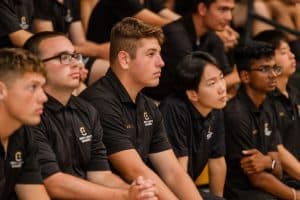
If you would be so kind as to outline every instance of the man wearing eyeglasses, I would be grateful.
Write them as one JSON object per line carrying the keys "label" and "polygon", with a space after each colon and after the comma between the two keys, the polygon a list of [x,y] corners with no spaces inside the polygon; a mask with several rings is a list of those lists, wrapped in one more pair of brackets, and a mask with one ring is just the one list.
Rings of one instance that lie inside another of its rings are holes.
{"label": "man wearing eyeglasses", "polygon": [[300,198],[300,194],[280,181],[282,173],[281,164],[278,157],[277,147],[280,141],[275,118],[270,101],[267,94],[275,89],[277,85],[277,77],[282,73],[282,69],[275,64],[274,54],[275,48],[268,44],[261,42],[251,42],[251,43],[236,49],[235,56],[237,66],[242,83],[237,95],[228,104],[225,109],[224,115],[225,121],[225,137],[227,154],[226,159],[228,170],[225,186],[225,199],[257,200],[276,199],[295,199]]}
{"label": "man wearing eyeglasses", "polygon": [[47,75],[47,80],[44,89],[48,96],[48,101],[45,106],[45,110],[40,124],[33,128],[35,139],[39,147],[38,157],[45,186],[51,197],[55,199],[103,199],[156,200],[156,192],[153,181],[145,180],[141,177],[137,178],[131,186],[128,185],[117,176],[111,173],[106,156],[106,150],[102,142],[102,129],[96,109],[86,102],[78,97],[72,96],[72,92],[79,84],[79,65],[81,61],[81,55],[74,51],[74,47],[70,41],[65,35],[54,32],[43,32],[35,35],[26,42],[25,47],[38,55],[40,59],[44,62]]}

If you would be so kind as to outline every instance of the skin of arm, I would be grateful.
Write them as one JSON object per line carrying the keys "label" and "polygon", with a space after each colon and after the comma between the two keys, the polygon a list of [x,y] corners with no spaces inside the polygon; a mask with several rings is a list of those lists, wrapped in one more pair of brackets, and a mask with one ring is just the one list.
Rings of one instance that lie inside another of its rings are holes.
{"label": "skin of arm", "polygon": [[32,33],[29,32],[24,30],[19,30],[15,32],[9,34],[9,38],[13,45],[17,47],[22,47],[27,40],[28,39],[32,36]]}
{"label": "skin of arm", "polygon": [[50,199],[46,191],[44,186],[43,185],[33,184],[18,184],[15,186],[15,190],[18,197],[18,199],[23,200],[30,200],[34,199],[45,200],[50,200]]}
{"label": "skin of arm", "polygon": [[94,8],[99,1],[100,0],[80,0],[80,7],[81,19],[83,27],[85,32],[87,31],[89,19],[92,12]]}
{"label": "skin of arm", "polygon": [[181,16],[171,10],[167,8],[162,9],[158,14],[160,14],[158,15],[162,17],[173,21],[179,19]]}
{"label": "skin of arm", "polygon": [[226,167],[226,163],[224,157],[220,157],[220,158],[209,159],[208,164],[209,176],[209,180],[210,190],[212,194],[222,197],[223,195],[225,180],[227,168]]}
{"label": "skin of arm", "polygon": [[103,43],[104,44],[99,44],[86,40],[86,38],[84,34],[84,32],[81,21],[75,21],[77,22],[73,22],[70,26],[69,32],[70,38],[75,47],[76,51],[82,53],[83,55],[102,58],[108,60],[109,58],[109,46],[110,46],[109,42]]}
{"label": "skin of arm", "polygon": [[131,149],[127,150],[124,150],[113,154],[108,157],[114,168],[118,170],[118,171],[121,175],[127,182],[131,182],[136,178],[139,176],[143,176],[147,179],[149,179],[153,180],[156,184],[158,191],[159,197],[158,195],[159,199],[164,200],[168,200],[177,199],[175,196],[169,189],[165,184],[150,168],[145,165],[138,154],[135,149]]}
{"label": "skin of arm", "polygon": [[173,20],[163,18],[148,9],[143,9],[133,16],[134,17],[143,21],[146,23],[161,27],[171,22]]}
{"label": "skin of arm", "polygon": [[281,161],[283,170],[287,172],[290,176],[300,181],[300,164],[298,160],[282,145],[278,145],[278,149],[279,157]]}
{"label": "skin of arm", "polygon": [[129,185],[121,179],[121,178],[114,174],[110,171],[90,171],[88,172],[87,173],[87,180],[91,181],[93,183],[109,187],[114,188],[121,188],[128,189],[129,187]]}
{"label": "skin of arm", "polygon": [[[94,43],[86,40],[81,22],[82,21],[76,21],[71,24],[70,27],[69,31],[70,39],[74,45],[77,52],[81,53],[84,55],[94,57],[100,57],[104,59],[109,59],[109,43],[99,44]],[[34,28],[36,32],[47,31],[53,31],[54,29],[52,22],[47,20],[35,19],[34,22]]]}
{"label": "skin of arm", "polygon": [[156,170],[167,185],[175,194],[179,199],[184,199],[191,200],[202,199],[194,183],[188,174],[183,169],[180,165],[173,151],[171,150],[165,150],[165,151],[157,153],[149,154],[151,162]]}
{"label": "skin of arm", "polygon": [[186,173],[188,170],[187,168],[188,164],[188,157],[186,156],[182,157],[178,157],[178,160],[180,164],[183,168]]}

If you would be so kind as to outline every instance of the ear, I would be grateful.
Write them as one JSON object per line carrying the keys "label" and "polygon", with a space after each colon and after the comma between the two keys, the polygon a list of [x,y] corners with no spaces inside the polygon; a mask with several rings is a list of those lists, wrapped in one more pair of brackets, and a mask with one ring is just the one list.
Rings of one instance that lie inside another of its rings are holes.
{"label": "ear", "polygon": [[129,67],[128,62],[129,64],[130,58],[129,54],[125,51],[119,51],[118,56],[118,61],[122,69],[127,70]]}
{"label": "ear", "polygon": [[207,6],[203,3],[199,3],[197,6],[197,10],[199,15],[201,16],[205,16],[207,11]]}
{"label": "ear", "polygon": [[6,85],[2,82],[0,80],[0,100],[3,100],[7,95],[7,89]]}
{"label": "ear", "polygon": [[249,72],[247,71],[241,71],[239,75],[240,75],[240,78],[242,83],[246,83],[246,84],[250,82]]}
{"label": "ear", "polygon": [[186,92],[185,92],[189,100],[193,102],[198,101],[198,97],[199,99],[197,92],[194,90],[186,90]]}

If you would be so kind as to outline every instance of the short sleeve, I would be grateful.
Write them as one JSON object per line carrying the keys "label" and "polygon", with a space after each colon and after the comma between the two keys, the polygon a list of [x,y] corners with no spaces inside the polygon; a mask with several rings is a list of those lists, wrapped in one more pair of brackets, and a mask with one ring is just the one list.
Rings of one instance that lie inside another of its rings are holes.
{"label": "short sleeve", "polygon": [[41,172],[43,179],[45,179],[51,175],[60,171],[60,169],[58,165],[56,155],[52,148],[51,147],[50,142],[47,137],[47,131],[45,125],[46,121],[42,121],[39,125],[32,128],[32,129],[34,136],[35,142],[37,143],[38,147],[38,152],[37,156],[39,163],[41,167]]}
{"label": "short sleeve", "polygon": [[164,2],[161,0],[145,0],[145,7],[156,13],[160,12],[162,10],[165,8]]}
{"label": "short sleeve", "polygon": [[166,131],[164,125],[162,116],[158,108],[154,108],[155,115],[154,120],[155,120],[154,122],[153,135],[151,139],[150,149],[149,153],[155,153],[167,150],[171,148],[171,147],[168,140]]}
{"label": "short sleeve", "polygon": [[214,122],[215,132],[217,132],[213,135],[211,143],[211,151],[210,158],[216,158],[220,157],[225,156],[225,133],[224,120],[224,116],[222,111],[218,111],[214,112]]}
{"label": "short sleeve", "polygon": [[36,19],[48,20],[51,21],[53,16],[53,0],[34,0],[34,4],[35,16]]}
{"label": "short sleeve", "polygon": [[90,162],[89,162],[87,171],[102,171],[109,170],[109,165],[107,159],[106,149],[104,144],[103,143],[102,138],[103,140],[103,131],[102,127],[100,123],[100,118],[98,114],[96,110],[93,112],[97,113],[97,115],[96,115],[93,127],[94,127],[93,131],[93,135],[91,147],[91,157]]}
{"label": "short sleeve", "polygon": [[1,26],[0,33],[0,37],[2,37],[14,32],[21,30],[20,24],[17,16],[13,9],[10,7],[6,1],[2,0],[1,2],[0,0],[0,28]]}
{"label": "short sleeve", "polygon": [[188,149],[187,138],[186,134],[188,130],[187,127],[189,124],[187,120],[187,116],[183,116],[185,115],[178,111],[178,106],[173,105],[166,102],[163,102],[160,106],[161,113],[162,113],[166,130],[169,140],[176,155],[178,157],[188,156]]}
{"label": "short sleeve", "polygon": [[33,139],[33,136],[29,128],[24,129],[26,133],[25,138],[26,144],[26,149],[25,154],[23,167],[19,177],[18,178],[17,183],[22,184],[42,184],[42,180],[40,168],[36,155],[37,155],[38,149]]}
{"label": "short sleeve", "polygon": [[100,118],[103,129],[103,141],[106,147],[108,156],[114,153],[120,152],[121,151],[130,149],[134,149],[134,146],[131,141],[129,136],[126,132],[125,119],[123,119],[122,114],[122,107],[118,102],[112,101],[108,99],[98,98],[93,99],[95,100],[90,101],[96,108],[100,113]]}

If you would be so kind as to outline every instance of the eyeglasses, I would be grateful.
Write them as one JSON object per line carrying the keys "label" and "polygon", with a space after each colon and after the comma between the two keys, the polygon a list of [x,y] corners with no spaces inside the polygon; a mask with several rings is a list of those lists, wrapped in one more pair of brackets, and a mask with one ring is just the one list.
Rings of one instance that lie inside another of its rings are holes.
{"label": "eyeglasses", "polygon": [[59,59],[61,64],[67,65],[71,63],[72,63],[72,59],[73,59],[79,62],[82,62],[83,59],[81,54],[77,53],[74,53],[72,54],[64,52],[65,53],[61,53],[55,56],[47,58],[42,60],[44,62],[46,62],[53,59]]}
{"label": "eyeglasses", "polygon": [[270,65],[263,65],[258,68],[254,69],[250,69],[247,71],[258,71],[263,73],[267,73],[271,74],[269,73],[273,72],[277,75],[280,75],[282,72],[282,67],[278,65],[275,65],[271,67]]}

